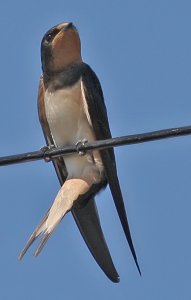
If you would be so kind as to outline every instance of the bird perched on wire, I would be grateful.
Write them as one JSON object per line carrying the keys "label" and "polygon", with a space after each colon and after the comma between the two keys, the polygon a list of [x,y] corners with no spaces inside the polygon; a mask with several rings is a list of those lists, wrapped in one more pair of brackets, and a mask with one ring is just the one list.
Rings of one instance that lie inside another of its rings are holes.
{"label": "bird perched on wire", "polygon": [[[98,78],[91,68],[82,60],[81,53],[81,45],[79,35],[77,30],[73,23],[61,23],[48,31],[44,36],[41,45],[41,53],[42,69],[43,73],[40,79],[38,98],[38,109],[40,121],[46,141],[48,146],[52,146],[59,147],[67,145],[82,143],[86,140],[91,141],[112,138],[109,126],[107,114],[102,91]],[[53,159],[53,162],[61,187],[52,205],[31,236],[26,245],[20,254],[19,259],[21,259],[27,250],[37,237],[42,235],[42,239],[35,253],[35,257],[39,254],[48,239],[67,212],[71,211],[82,235],[88,247],[98,264],[109,278],[114,282],[119,282],[119,276],[115,268],[102,231],[94,198],[97,193],[109,184],[118,214],[126,237],[135,262],[140,273],[139,267],[130,232],[117,173],[114,153],[113,148],[99,151],[97,150],[73,154]]]}

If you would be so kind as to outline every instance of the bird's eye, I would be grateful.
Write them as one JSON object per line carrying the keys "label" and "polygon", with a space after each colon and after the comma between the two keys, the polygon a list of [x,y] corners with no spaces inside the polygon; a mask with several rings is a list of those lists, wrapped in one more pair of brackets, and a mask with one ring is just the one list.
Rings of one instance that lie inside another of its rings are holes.
{"label": "bird's eye", "polygon": [[49,43],[52,41],[59,31],[58,29],[55,29],[50,32],[48,32],[45,38],[45,40]]}
{"label": "bird's eye", "polygon": [[52,39],[52,35],[50,34],[48,34],[46,38],[46,39],[48,42]]}

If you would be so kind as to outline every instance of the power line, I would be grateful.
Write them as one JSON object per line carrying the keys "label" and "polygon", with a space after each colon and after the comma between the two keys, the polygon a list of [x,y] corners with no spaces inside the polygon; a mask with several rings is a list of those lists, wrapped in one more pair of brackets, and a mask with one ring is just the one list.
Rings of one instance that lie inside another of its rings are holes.
{"label": "power line", "polygon": [[135,144],[141,143],[158,140],[169,138],[179,137],[180,136],[191,135],[191,126],[185,126],[183,127],[173,128],[155,131],[139,134],[130,135],[104,140],[95,141],[90,143],[84,141],[80,142],[76,145],[67,146],[58,148],[54,147],[44,147],[36,151],[19,154],[7,156],[0,157],[0,166],[4,166],[7,165],[20,163],[27,162],[44,159],[44,160],[48,161],[54,158],[74,153],[85,154],[86,151],[91,150],[100,149],[104,149],[119,146]]}

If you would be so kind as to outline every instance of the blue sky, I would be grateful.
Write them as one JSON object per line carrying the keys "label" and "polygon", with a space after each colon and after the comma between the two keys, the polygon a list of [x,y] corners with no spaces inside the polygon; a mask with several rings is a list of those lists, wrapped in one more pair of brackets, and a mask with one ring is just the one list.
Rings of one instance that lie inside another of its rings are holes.
{"label": "blue sky", "polygon": [[[191,137],[183,137],[175,139],[117,148],[115,152],[118,166],[118,171],[132,234],[142,272],[142,278],[138,274],[123,233],[116,213],[111,195],[108,189],[97,197],[97,203],[104,232],[115,264],[122,281],[118,284],[111,283],[96,264],[83,241],[70,213],[67,215],[55,232],[38,258],[33,258],[34,246],[27,254],[22,262],[17,261],[17,256],[28,238],[56,195],[59,185],[52,165],[42,161],[0,168],[0,195],[1,203],[0,236],[1,251],[0,260],[0,274],[1,280],[0,299],[44,299],[51,300],[70,299],[120,299],[142,300],[191,299],[190,279],[191,257],[190,215],[191,207]],[[191,19],[191,2],[171,0],[151,1],[146,0],[126,1],[76,1],[5,1],[1,4],[0,17],[1,34],[0,61],[1,69],[0,156],[35,150],[44,145],[44,140],[38,120],[36,103],[38,82],[41,71],[40,58],[40,42],[45,32],[55,24],[65,21],[72,21],[78,27],[81,37],[83,58],[96,72],[102,84],[113,136],[118,136],[186,125],[191,125],[191,41],[190,37]]]}

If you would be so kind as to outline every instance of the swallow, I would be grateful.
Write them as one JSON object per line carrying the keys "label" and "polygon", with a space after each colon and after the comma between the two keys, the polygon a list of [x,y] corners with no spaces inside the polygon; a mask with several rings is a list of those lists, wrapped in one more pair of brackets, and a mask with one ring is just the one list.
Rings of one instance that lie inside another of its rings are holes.
{"label": "swallow", "polygon": [[[47,145],[49,146],[62,147],[67,145],[76,144],[85,139],[89,142],[111,138],[111,134],[102,89],[99,81],[93,70],[82,60],[81,53],[81,44],[79,34],[75,26],[70,22],[66,22],[53,27],[45,34],[42,40],[41,49],[42,75],[40,79],[38,97],[38,111],[40,121]],[[118,178],[114,153],[113,148],[102,150],[87,151],[84,155],[72,154],[52,159],[61,187],[53,203],[29,239],[26,245],[19,255],[20,260],[34,241],[41,235],[42,239],[34,255],[37,256],[55,229],[67,212],[71,211],[78,227],[90,251],[98,264],[111,281],[115,282],[119,282],[119,276],[114,265],[101,228],[99,217],[94,199],[97,193],[109,185],[120,220],[127,240],[136,265],[140,274],[141,274],[130,232],[121,190]]]}

